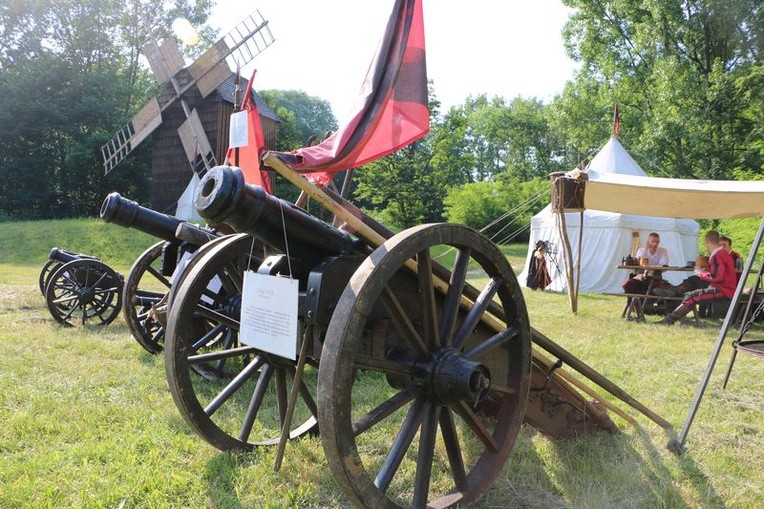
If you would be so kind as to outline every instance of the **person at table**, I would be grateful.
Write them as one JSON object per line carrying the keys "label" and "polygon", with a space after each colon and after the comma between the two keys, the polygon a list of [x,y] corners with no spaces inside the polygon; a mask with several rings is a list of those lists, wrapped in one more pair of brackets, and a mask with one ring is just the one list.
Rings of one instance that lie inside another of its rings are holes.
{"label": "person at table", "polygon": [[727,302],[733,297],[737,283],[734,263],[730,254],[722,247],[720,236],[715,230],[709,230],[705,236],[705,244],[711,254],[709,260],[709,267],[707,271],[696,266],[696,275],[702,280],[706,281],[710,284],[705,288],[694,290],[685,294],[682,303],[672,312],[667,315],[658,323],[662,325],[672,325],[690,312],[695,304],[712,304],[716,302]]}
{"label": "person at table", "polygon": [[[648,261],[648,265],[653,266],[668,266],[669,262],[668,253],[666,249],[660,247],[660,235],[656,232],[650,232],[645,246],[638,249],[636,255],[637,260],[645,257]],[[634,274],[626,281],[622,285],[625,293],[636,294],[646,294],[652,280],[654,277],[653,286],[663,287],[666,284],[658,274],[649,275],[646,270],[638,274]]]}
{"label": "person at table", "polygon": [[744,269],[743,259],[741,255],[732,249],[732,241],[730,237],[724,236],[720,236],[721,244],[724,250],[728,252],[731,256],[734,263],[735,269],[737,276],[738,282],[740,278]]}

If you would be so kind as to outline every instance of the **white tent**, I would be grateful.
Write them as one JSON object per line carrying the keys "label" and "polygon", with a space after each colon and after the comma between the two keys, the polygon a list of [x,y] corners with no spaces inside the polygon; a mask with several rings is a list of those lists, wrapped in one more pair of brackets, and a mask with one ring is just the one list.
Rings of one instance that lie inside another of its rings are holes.
{"label": "white tent", "polygon": [[[697,257],[698,224],[692,220],[626,214],[588,209],[584,213],[583,237],[581,259],[580,291],[594,293],[622,291],[621,284],[629,277],[627,272],[616,268],[623,257],[631,253],[633,232],[638,232],[641,246],[645,244],[648,234],[654,231],[660,234],[661,246],[668,250],[670,264],[680,266]],[[552,280],[549,290],[564,291],[567,285],[563,263],[562,246],[556,216],[549,205],[532,218],[528,254],[523,271],[519,278],[522,285],[526,282],[528,264],[537,240],[549,241],[555,249],[549,269]],[[590,182],[605,178],[615,182],[620,178],[646,177],[645,173],[618,141],[615,137],[611,137],[591,162],[587,170]],[[578,241],[581,230],[579,213],[566,213],[566,225],[573,252],[573,260],[577,259]],[[679,272],[668,272],[663,276],[674,284],[679,283],[687,274]],[[643,208],[650,208],[650,200],[643,200]],[[588,183],[586,199],[588,205]]]}
{"label": "white tent", "polygon": [[182,194],[178,201],[175,217],[194,223],[204,224],[205,222],[198,213],[194,205],[194,198],[198,184],[200,183],[199,177],[194,173],[187,187]]}

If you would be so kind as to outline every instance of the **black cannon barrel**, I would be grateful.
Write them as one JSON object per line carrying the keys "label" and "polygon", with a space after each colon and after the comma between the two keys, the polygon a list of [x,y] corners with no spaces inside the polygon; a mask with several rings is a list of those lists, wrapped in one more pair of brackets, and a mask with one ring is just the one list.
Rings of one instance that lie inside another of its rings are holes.
{"label": "black cannon barrel", "polygon": [[122,197],[119,193],[113,192],[105,198],[100,211],[100,216],[106,223],[114,223],[127,228],[134,228],[161,239],[171,242],[176,240],[175,233],[182,220],[166,214],[141,206],[136,202]]}
{"label": "black cannon barrel", "polygon": [[200,215],[213,225],[225,224],[237,231],[248,233],[282,252],[286,253],[285,232],[287,237],[289,255],[312,266],[328,256],[364,251],[364,245],[354,239],[347,233],[327,224],[291,203],[271,195],[259,186],[246,184],[241,169],[224,166],[217,166],[208,171],[201,181],[195,196],[195,205]]}
{"label": "black cannon barrel", "polygon": [[53,247],[49,253],[49,260],[54,260],[63,263],[67,263],[74,260],[84,258],[96,258],[90,256],[72,252],[57,247]]}

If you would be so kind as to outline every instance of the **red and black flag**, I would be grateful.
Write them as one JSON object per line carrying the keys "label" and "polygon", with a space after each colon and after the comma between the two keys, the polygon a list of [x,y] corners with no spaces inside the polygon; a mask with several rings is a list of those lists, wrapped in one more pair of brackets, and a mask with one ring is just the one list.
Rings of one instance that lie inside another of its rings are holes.
{"label": "red and black flag", "polygon": [[380,47],[368,71],[362,87],[358,103],[350,120],[320,144],[299,149],[290,154],[298,161],[293,167],[318,184],[324,185],[330,181],[333,173],[357,167],[394,152],[421,138],[429,131],[429,119],[424,30],[421,0],[396,0]]}
{"label": "red and black flag", "polygon": [[614,111],[613,130],[615,135],[618,136],[620,135],[620,126],[621,126],[619,110],[617,105],[614,106]]}

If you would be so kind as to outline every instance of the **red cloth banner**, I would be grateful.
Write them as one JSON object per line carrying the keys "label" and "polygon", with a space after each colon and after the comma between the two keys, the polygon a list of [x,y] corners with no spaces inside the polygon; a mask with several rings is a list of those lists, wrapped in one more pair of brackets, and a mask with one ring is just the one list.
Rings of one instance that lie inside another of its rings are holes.
{"label": "red cloth banner", "polygon": [[254,71],[247,85],[241,110],[247,112],[247,145],[237,148],[229,148],[226,154],[226,159],[229,164],[239,167],[242,171],[246,182],[263,187],[269,193],[273,193],[268,172],[261,168],[260,158],[266,148],[258,109],[252,97],[252,87],[256,71]]}
{"label": "red cloth banner", "polygon": [[357,167],[392,153],[418,140],[429,132],[429,115],[422,0],[396,0],[381,44],[365,78],[354,114],[347,123],[318,145],[298,149],[285,158],[294,168],[307,176],[313,182],[324,185],[330,181],[333,173]]}

